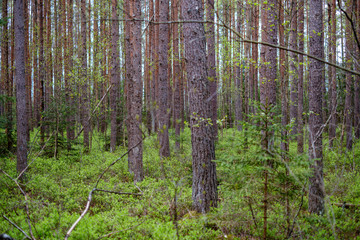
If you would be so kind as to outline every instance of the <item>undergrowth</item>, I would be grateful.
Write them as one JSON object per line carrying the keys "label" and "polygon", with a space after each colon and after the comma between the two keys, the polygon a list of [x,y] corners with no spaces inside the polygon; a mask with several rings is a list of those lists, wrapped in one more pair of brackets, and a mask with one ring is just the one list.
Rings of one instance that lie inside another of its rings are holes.
{"label": "undergrowth", "polygon": [[[123,158],[107,171],[98,185],[98,189],[124,193],[135,193],[139,195],[114,194],[103,192],[94,192],[89,212],[80,222],[72,233],[70,239],[258,239],[262,238],[263,212],[263,176],[264,168],[259,133],[256,127],[247,126],[247,130],[241,132],[231,129],[224,129],[219,135],[216,152],[219,198],[219,207],[204,215],[196,213],[192,208],[191,189],[192,168],[190,131],[187,127],[181,135],[181,149],[173,152],[168,159],[160,160],[158,141],[155,135],[148,136],[144,141],[144,152],[143,157],[145,178],[143,182],[134,185],[132,176],[128,171],[127,157]],[[268,239],[275,239],[360,239],[360,179],[359,175],[360,155],[360,145],[358,141],[351,153],[341,149],[324,149],[324,174],[326,197],[326,211],[323,217],[307,214],[307,189],[310,164],[306,154],[300,155],[296,153],[296,143],[290,143],[290,152],[284,161],[282,152],[278,148],[280,140],[275,140],[275,167],[270,169],[269,192]],[[120,147],[113,153],[104,150],[104,137],[95,131],[92,137],[92,148],[90,154],[82,154],[81,139],[73,144],[71,150],[63,149],[56,158],[49,156],[48,152],[38,155],[40,148],[33,149],[29,157],[30,166],[26,176],[27,180],[21,186],[27,194],[30,219],[33,233],[36,239],[63,239],[66,233],[84,209],[89,195],[102,171],[126,151],[124,146]],[[0,233],[5,232],[17,239],[23,239],[24,235],[11,224],[5,217],[29,233],[24,197],[14,182],[1,173],[0,190]],[[16,177],[16,157],[12,155],[4,155],[0,160],[0,168],[14,178]],[[175,149],[174,132],[170,132],[171,149]]]}

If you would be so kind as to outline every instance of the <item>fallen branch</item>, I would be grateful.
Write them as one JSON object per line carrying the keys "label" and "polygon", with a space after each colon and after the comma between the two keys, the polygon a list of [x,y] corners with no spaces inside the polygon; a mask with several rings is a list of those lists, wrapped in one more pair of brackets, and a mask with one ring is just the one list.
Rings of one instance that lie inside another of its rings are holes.
{"label": "fallen branch", "polygon": [[132,195],[139,196],[143,196],[143,194],[135,193],[120,192],[107,190],[99,189],[95,189],[95,191],[110,193],[120,195]]}
{"label": "fallen branch", "polygon": [[344,202],[345,203],[332,203],[332,205],[339,207],[346,208],[344,209],[356,208],[360,208],[360,204],[352,204]]}
{"label": "fallen branch", "polygon": [[[102,172],[98,178],[94,188],[91,190],[88,196],[88,200],[86,206],[84,210],[76,221],[75,221],[66,234],[64,240],[67,240],[72,232],[80,221],[82,220],[88,211],[90,207],[90,204],[92,200],[92,196],[95,191],[112,192],[110,191],[97,189],[97,187],[101,179],[105,173],[106,172],[110,169],[110,167],[117,163],[119,161],[130,152],[133,148],[137,147],[141,142],[142,144],[143,139],[140,141],[121,156],[112,163]],[[136,194],[131,194],[134,195]]]}
{"label": "fallen branch", "polygon": [[12,225],[17,229],[24,234],[27,239],[31,239],[31,237],[30,237],[26,234],[24,230],[23,230],[8,218],[4,215],[3,216],[4,220],[5,219]]}
{"label": "fallen branch", "polygon": [[33,234],[31,225],[30,216],[29,208],[28,203],[27,195],[23,189],[22,189],[17,180],[12,178],[9,174],[7,174],[4,170],[0,169],[1,172],[13,181],[14,181],[17,186],[23,195],[25,199],[25,206],[27,217],[28,224],[29,228],[29,230],[31,237],[30,239],[36,240],[36,239]]}

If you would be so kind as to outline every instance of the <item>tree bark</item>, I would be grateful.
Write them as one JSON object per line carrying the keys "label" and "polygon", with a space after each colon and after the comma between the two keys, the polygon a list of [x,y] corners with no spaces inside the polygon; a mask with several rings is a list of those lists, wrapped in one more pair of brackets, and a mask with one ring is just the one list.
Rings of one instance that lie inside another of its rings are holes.
{"label": "tree bark", "polygon": [[[209,122],[211,118],[210,102],[206,100],[210,97],[210,90],[207,71],[206,50],[205,32],[203,23],[187,23],[183,25],[184,37],[184,42],[187,74],[189,89],[189,96],[190,120],[192,147],[193,176],[192,193],[193,205],[196,211],[203,213],[208,212],[211,207],[217,207],[217,202],[216,164],[211,161],[215,159],[214,137],[211,124]],[[184,0],[182,6],[182,14],[185,21],[202,21],[204,16],[201,0]]]}
{"label": "tree bark", "polygon": [[[324,82],[323,76],[324,64],[321,62],[311,59],[309,65],[309,132],[309,156],[311,164],[312,176],[310,177],[309,196],[309,204],[308,209],[310,213],[320,214],[324,214],[324,198],[325,194],[324,190],[323,173],[323,155],[322,136],[323,120],[322,107],[323,95],[321,90]],[[321,0],[311,0],[309,4],[309,54],[322,59],[324,57],[323,32],[323,9]]]}
{"label": "tree bark", "polygon": [[[16,95],[17,103],[16,107],[17,117],[17,169],[18,173],[20,173],[27,168],[27,155],[28,123],[27,114],[26,91],[25,64],[25,56],[24,41],[25,37],[24,24],[24,5],[23,0],[14,0],[14,8],[15,34],[15,67],[16,75],[15,73],[16,83]],[[25,174],[21,176],[24,178]]]}
{"label": "tree bark", "polygon": [[[168,79],[168,57],[169,35],[169,24],[159,24],[159,43],[158,47],[159,67],[158,91],[159,117],[159,128],[158,130],[160,146],[160,156],[161,158],[170,156],[169,140],[169,136],[168,132],[169,126],[168,127],[170,112],[168,101],[170,100],[169,96]],[[159,6],[159,22],[167,22],[169,19],[169,0],[161,0]]]}
{"label": "tree bark", "polygon": [[[331,149],[333,146],[333,142],[336,136],[336,119],[337,97],[336,74],[336,67],[329,67],[329,80],[330,84],[329,95],[330,99],[329,110],[330,114],[329,133],[329,145]],[[330,33],[329,52],[329,58],[332,63],[336,64],[336,0],[331,0],[331,4],[329,4],[329,16],[330,20],[329,23],[329,27],[331,31]]]}
{"label": "tree bark", "polygon": [[118,14],[118,0],[112,0],[112,13],[111,32],[112,30],[111,37],[112,37],[111,42],[112,49],[111,62],[111,81],[112,87],[110,91],[111,121],[111,132],[110,151],[115,151],[116,149],[117,137],[120,125],[119,121],[117,120],[119,116],[120,98],[119,100],[120,80],[120,70],[119,47],[119,21],[117,21],[119,17]]}
{"label": "tree bark", "polygon": [[[298,153],[303,153],[304,149],[304,137],[303,133],[304,119],[303,115],[304,109],[303,105],[304,99],[303,85],[304,77],[304,56],[300,54],[298,57],[298,64],[299,62],[298,69],[298,94],[297,99],[298,103],[297,114],[297,149]],[[299,2],[298,9],[298,39],[299,51],[304,51],[304,11],[305,5],[304,0],[300,0]]]}
{"label": "tree bark", "polygon": [[[296,53],[290,52],[289,62],[290,64],[289,68],[290,72],[289,79],[291,85],[290,98],[290,118],[294,123],[291,134],[293,136],[297,134],[298,119],[298,71],[297,67],[298,57]],[[297,29],[298,25],[297,20],[298,5],[296,0],[292,0],[291,5],[291,21],[290,36],[290,40],[289,44],[291,49],[298,50],[297,44],[298,34]]]}
{"label": "tree bark", "polygon": [[138,182],[143,180],[142,144],[141,118],[142,112],[142,89],[141,66],[141,22],[137,21],[132,21],[132,18],[137,19],[141,18],[141,0],[132,0],[125,4],[129,14],[126,18],[131,20],[126,22],[126,33],[130,35],[126,42],[127,54],[127,70],[127,90],[128,98],[127,96],[128,116],[127,122],[128,136],[128,145],[129,153],[128,157],[129,171],[134,174],[134,181]]}
{"label": "tree bark", "polygon": [[[212,110],[211,118],[213,126],[214,131],[214,135],[216,138],[218,134],[217,119],[217,81],[216,70],[215,47],[215,28],[214,24],[208,24],[207,29],[207,50],[208,50],[207,54],[208,76],[210,83],[209,82],[210,88],[210,94],[211,94],[210,98],[211,112]],[[214,6],[214,0],[207,0],[206,4],[207,9],[206,14],[207,21],[214,22],[215,11]]]}
{"label": "tree bark", "polygon": [[80,41],[81,55],[80,53],[82,66],[81,73],[81,78],[82,84],[81,88],[82,92],[81,95],[82,99],[81,108],[82,124],[84,128],[83,135],[84,152],[88,152],[90,149],[89,137],[90,129],[90,123],[88,122],[90,106],[90,102],[88,90],[87,67],[87,48],[86,43],[87,39],[86,28],[87,19],[86,12],[86,0],[81,0],[81,34]]}

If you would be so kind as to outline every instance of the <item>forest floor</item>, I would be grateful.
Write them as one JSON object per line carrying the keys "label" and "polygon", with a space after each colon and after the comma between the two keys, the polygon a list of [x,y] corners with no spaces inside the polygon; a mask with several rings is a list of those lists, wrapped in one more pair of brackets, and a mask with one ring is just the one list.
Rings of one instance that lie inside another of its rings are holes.
{"label": "forest floor", "polygon": [[[96,131],[92,136],[92,148],[89,154],[82,153],[81,139],[73,145],[70,151],[66,150],[64,143],[60,144],[58,157],[54,159],[51,138],[43,152],[35,143],[33,135],[29,160],[30,166],[26,176],[26,182],[18,186],[13,179],[17,177],[16,170],[16,156],[11,154],[0,156],[0,215],[0,233],[6,233],[17,239],[24,239],[25,235],[14,226],[21,228],[28,236],[32,235],[37,239],[63,239],[70,228],[84,210],[88,200],[89,193],[95,188],[112,192],[97,191],[93,192],[89,210],[71,233],[68,239],[263,239],[264,219],[264,203],[267,210],[267,239],[360,239],[360,142],[356,143],[352,151],[348,152],[340,147],[330,149],[324,144],[324,176],[326,196],[325,201],[326,209],[322,216],[312,215],[307,212],[307,202],[309,169],[310,163],[306,154],[297,154],[295,141],[290,144],[290,152],[286,155],[276,148],[280,144],[275,138],[275,145],[271,159],[273,163],[271,169],[266,163],[270,156],[261,149],[259,132],[251,127],[242,132],[231,129],[220,131],[216,148],[219,206],[207,214],[198,214],[192,210],[191,187],[192,171],[190,130],[186,128],[180,137],[181,149],[172,153],[170,159],[160,159],[158,141],[155,135],[147,136],[144,140],[143,164],[145,177],[144,181],[134,184],[133,177],[128,171],[127,156],[120,158],[126,151],[126,146],[121,146],[114,154],[107,151],[106,137]],[[268,172],[268,195],[264,195],[264,172]],[[170,131],[171,149],[175,149],[175,135]],[[115,160],[119,160],[106,171],[96,186],[99,177]],[[26,199],[20,190],[20,186],[26,194]]]}

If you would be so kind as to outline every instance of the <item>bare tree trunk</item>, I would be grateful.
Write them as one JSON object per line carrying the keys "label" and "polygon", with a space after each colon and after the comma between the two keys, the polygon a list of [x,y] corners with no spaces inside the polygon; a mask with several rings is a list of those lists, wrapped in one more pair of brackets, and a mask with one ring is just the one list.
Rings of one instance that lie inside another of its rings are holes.
{"label": "bare tree trunk", "polygon": [[[73,51],[73,0],[68,0],[68,19],[67,23],[68,31],[68,55],[69,53],[68,66],[70,75],[68,81],[68,83],[70,83],[74,84],[74,77],[72,73],[73,69],[73,57],[72,59]],[[68,117],[67,133],[67,137],[68,141],[70,141],[74,139],[75,135],[75,114],[71,112]],[[66,87],[66,93],[67,105],[72,108],[70,109],[72,110],[74,109],[75,101],[73,94],[73,91],[70,84],[64,87]]]}
{"label": "bare tree trunk", "polygon": [[[187,63],[186,69],[189,87],[189,97],[191,137],[192,141],[193,175],[192,193],[193,205],[196,211],[203,213],[208,212],[211,206],[217,207],[217,193],[216,166],[214,162],[215,156],[214,138],[213,133],[212,126],[208,123],[208,119],[211,118],[211,111],[210,104],[207,100],[210,95],[210,90],[208,78],[206,58],[206,45],[204,25],[201,23],[188,23],[183,25],[184,37],[184,44]],[[204,16],[201,0],[184,0],[182,6],[182,14],[185,21],[202,21]]]}
{"label": "bare tree trunk", "polygon": [[[32,85],[31,80],[31,61],[29,49],[29,41],[30,37],[29,32],[29,12],[28,1],[23,1],[24,3],[24,12],[25,26],[24,24],[25,30],[25,40],[24,38],[25,46],[25,68],[26,74],[25,72],[26,78],[26,86],[27,92],[26,96],[27,108],[27,113],[28,125],[29,129],[28,134],[30,130],[32,111],[31,97],[32,93],[31,88]],[[30,137],[31,136],[28,136],[28,141]]]}
{"label": "bare tree trunk", "polygon": [[[298,57],[296,53],[290,52],[289,62],[290,64],[289,68],[290,72],[289,79],[291,85],[290,100],[290,119],[294,121],[294,123],[291,134],[293,136],[297,134],[298,116],[298,70],[296,66],[298,61]],[[297,29],[297,16],[298,8],[297,1],[292,0],[291,5],[291,23],[290,36],[290,40],[289,44],[291,49],[298,50],[297,43],[298,34]]]}
{"label": "bare tree trunk", "polygon": [[[179,31],[178,24],[173,24],[173,54],[174,52],[173,59],[174,57],[173,64],[173,71],[174,90],[173,99],[174,99],[173,103],[174,119],[175,135],[176,135],[175,139],[175,143],[176,149],[180,149],[180,139],[181,120],[182,122],[181,115],[181,97],[180,93],[181,89],[180,87],[181,75],[180,61],[179,46]],[[179,20],[179,12],[180,0],[172,0],[172,17],[173,21]]]}
{"label": "bare tree trunk", "polygon": [[[242,66],[241,68],[242,56],[241,58],[242,51],[240,37],[238,37],[236,43],[237,43],[237,47],[235,48],[238,53],[238,55],[236,55],[237,60],[236,71],[236,75],[235,80],[236,78],[235,87],[235,120],[238,131],[242,130],[241,122],[243,121],[243,88],[242,81],[243,83],[242,76]],[[237,0],[237,16],[236,31],[240,34],[243,28],[242,26],[243,22],[242,5],[242,1]]]}
{"label": "bare tree trunk", "polygon": [[[9,98],[13,97],[12,96],[12,86],[10,77],[9,54],[9,40],[10,32],[8,30],[9,23],[3,25],[2,41],[1,46],[1,79],[4,87],[4,91]],[[10,153],[13,149],[13,144],[12,133],[13,129],[12,124],[12,103],[9,99],[5,101],[5,108],[4,108],[6,116],[6,130],[5,128],[7,143],[7,148]],[[6,19],[8,16],[8,1],[4,0],[2,3],[2,18]]]}
{"label": "bare tree trunk", "polygon": [[[337,98],[336,75],[336,69],[329,66],[329,81],[330,85],[329,92],[330,101],[329,108],[330,115],[329,132],[329,145],[331,149],[333,146],[333,142],[336,136],[336,116]],[[329,58],[331,62],[336,64],[336,0],[331,0],[331,4],[329,4],[329,19],[330,17],[329,26],[329,33],[330,37],[329,48]]]}
{"label": "bare tree trunk", "polygon": [[[310,115],[309,118],[309,156],[311,164],[312,176],[310,177],[309,196],[309,204],[308,209],[310,213],[320,214],[324,214],[324,199],[325,191],[324,193],[323,171],[322,136],[323,120],[322,107],[323,95],[321,89],[324,82],[323,76],[324,64],[318,61],[311,59],[309,65],[309,111]],[[309,4],[309,54],[322,59],[324,56],[324,47],[323,43],[324,39],[323,34],[323,9],[321,0],[311,0]]]}
{"label": "bare tree trunk", "polygon": [[[355,138],[358,139],[360,138],[360,78],[359,76],[355,76],[354,85],[354,126]],[[357,8],[355,12],[357,12],[357,19],[358,19],[356,28],[358,33],[360,32],[360,0],[357,0],[357,4],[356,6]],[[357,47],[356,52],[358,57],[357,58],[358,63],[360,63],[360,49],[358,48]],[[355,68],[359,73],[360,69],[360,65],[359,64],[355,64]]]}
{"label": "bare tree trunk", "polygon": [[112,35],[111,46],[112,44],[111,71],[111,80],[112,88],[110,94],[111,116],[111,132],[110,151],[115,151],[116,147],[117,138],[117,134],[119,126],[119,122],[117,120],[119,114],[118,110],[120,106],[119,92],[120,88],[120,70],[119,47],[119,37],[118,4],[118,0],[112,0],[112,23],[111,21],[112,32],[111,37]]}
{"label": "bare tree trunk", "polygon": [[[128,98],[127,96],[128,116],[127,122],[128,136],[128,148],[130,151],[128,156],[129,170],[130,172],[134,173],[134,181],[138,182],[143,180],[142,144],[141,118],[142,112],[142,89],[141,66],[141,22],[137,21],[130,21],[125,24],[127,24],[126,31],[130,36],[126,46],[128,55],[126,61],[128,61],[127,66],[127,90]],[[138,19],[141,17],[141,0],[132,0],[127,3],[126,9],[129,14],[126,18],[129,19],[133,18]]]}
{"label": "bare tree trunk", "polygon": [[81,108],[82,116],[82,124],[84,128],[83,135],[84,151],[87,152],[90,150],[89,138],[90,128],[90,124],[88,121],[89,116],[90,102],[88,90],[87,67],[87,50],[86,43],[87,39],[86,28],[87,19],[86,12],[86,4],[85,0],[81,0],[81,36],[80,41],[81,55],[80,53],[82,66],[81,73],[81,78],[82,84],[81,88],[82,92],[81,94],[82,100]]}
{"label": "bare tree trunk", "polygon": [[[303,153],[304,149],[304,137],[303,133],[304,119],[303,115],[304,109],[303,111],[304,93],[303,89],[304,73],[304,59],[303,55],[299,55],[299,59],[298,60],[299,64],[298,69],[298,94],[297,99],[298,103],[297,114],[297,149],[298,153]],[[303,52],[304,50],[304,11],[305,5],[304,0],[300,0],[299,2],[298,9],[298,37],[299,51]]]}
{"label": "bare tree trunk", "polygon": [[[214,24],[208,24],[207,29],[207,45],[208,53],[207,57],[208,71],[208,75],[210,83],[209,82],[210,88],[210,101],[212,113],[211,118],[214,130],[214,135],[216,139],[218,134],[217,119],[217,81],[216,70],[215,47],[215,28]],[[207,17],[206,15],[207,20],[213,22],[215,13],[214,4],[214,0],[207,0],[206,2],[207,12],[206,10]]]}
{"label": "bare tree trunk", "polygon": [[[158,83],[159,89],[158,88],[159,119],[159,128],[158,130],[160,146],[160,157],[168,157],[170,156],[168,127],[170,112],[168,101],[170,100],[169,96],[168,81],[168,56],[169,34],[169,24],[159,24],[159,43],[158,47],[159,67],[159,76]],[[169,0],[165,0],[160,2],[159,7],[159,22],[167,22],[169,19]]]}
{"label": "bare tree trunk", "polygon": [[[352,93],[353,81],[352,76],[350,73],[346,73],[346,85],[345,106],[345,110],[344,108],[345,114],[345,121],[346,143],[346,148],[349,150],[353,149],[352,148],[353,140],[352,132],[353,114],[353,103],[352,105],[353,97],[353,91]],[[353,64],[353,60],[351,55],[354,50],[353,45],[354,40],[350,21],[346,21],[345,39],[346,39],[346,61],[347,68],[351,69]],[[347,1],[347,12],[351,13],[353,9],[350,1]]]}
{"label": "bare tree trunk", "polygon": [[25,56],[24,41],[25,37],[24,26],[24,5],[23,0],[15,0],[14,2],[15,40],[15,51],[16,91],[17,105],[16,109],[17,113],[17,170],[20,174],[27,166],[27,155],[28,123],[27,114],[26,91],[25,62]]}

